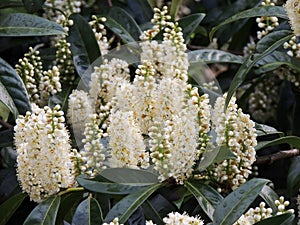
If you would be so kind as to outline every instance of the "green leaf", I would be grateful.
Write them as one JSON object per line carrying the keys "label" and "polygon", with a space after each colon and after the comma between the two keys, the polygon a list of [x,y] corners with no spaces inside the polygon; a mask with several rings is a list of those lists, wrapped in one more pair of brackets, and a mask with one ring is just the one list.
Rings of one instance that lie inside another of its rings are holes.
{"label": "green leaf", "polygon": [[39,11],[42,7],[43,3],[44,5],[45,0],[22,0],[23,3],[27,11],[31,13]]}
{"label": "green leaf", "polygon": [[213,215],[214,220],[213,221],[213,225],[232,225],[248,208],[251,204],[257,197],[265,185],[269,181],[265,179],[256,178],[249,181],[244,184],[232,192],[227,196],[223,200],[216,208]]}
{"label": "green leaf", "polygon": [[148,4],[150,5],[152,9],[155,7],[156,7],[156,0],[147,0]]}
{"label": "green leaf", "polygon": [[83,187],[88,190],[99,193],[110,194],[114,194],[118,195],[129,194],[134,192],[144,187],[149,186],[154,183],[126,183],[118,184],[120,183],[103,182],[77,177],[77,182]]}
{"label": "green leaf", "polygon": [[269,141],[264,141],[258,142],[257,146],[255,147],[256,151],[266,147],[282,144],[289,144],[294,147],[300,149],[300,137],[294,136],[284,136],[286,137],[282,137]]}
{"label": "green leaf", "polygon": [[293,220],[294,220],[295,216],[293,213],[284,213],[284,214],[273,216],[269,218],[263,220],[256,223],[254,224],[257,225],[291,225]]}
{"label": "green leaf", "polygon": [[7,92],[13,100],[15,106],[17,107],[19,114],[23,115],[27,112],[25,111],[30,111],[31,109],[29,98],[23,82],[19,76],[13,68],[7,63],[2,59],[0,57],[0,81],[6,89]]}
{"label": "green leaf", "polygon": [[142,206],[144,214],[145,214],[146,219],[154,221],[152,222],[158,225],[165,225],[165,224],[162,219],[162,218],[155,208],[154,207],[152,203],[148,200],[146,200]]}
{"label": "green leaf", "polygon": [[102,224],[103,219],[102,214],[102,212],[99,204],[97,200],[96,199],[89,196],[89,197],[80,203],[77,208],[73,217],[72,221],[72,225],[97,225]]}
{"label": "green leaf", "polygon": [[13,128],[10,128],[6,130],[0,132],[0,148],[5,147],[12,146],[13,144],[14,132]]}
{"label": "green leaf", "polygon": [[287,179],[287,187],[290,194],[295,190],[298,190],[300,186],[300,156],[298,156],[294,158],[289,168]]}
{"label": "green leaf", "polygon": [[200,206],[211,220],[213,220],[213,215],[216,207],[222,202],[223,198],[216,190],[200,181],[196,180],[195,181],[191,180],[192,181],[186,181],[184,184],[190,193],[194,195],[194,196],[197,200]]}
{"label": "green leaf", "polygon": [[0,205],[0,216],[1,220],[0,221],[0,225],[5,225],[21,204],[27,195],[28,194],[22,193],[18,193],[4,202],[4,203]]}
{"label": "green leaf", "polygon": [[197,50],[189,52],[188,51],[188,56],[189,62],[199,62],[197,61],[203,62],[208,64],[213,63],[233,63],[242,64],[243,62],[243,58],[241,57],[225,51],[213,49],[200,49],[202,50]]}
{"label": "green leaf", "polygon": [[135,41],[135,40],[129,32],[120,24],[112,18],[108,16],[106,18],[105,25],[113,32],[121,38],[124,43],[136,42]]}
{"label": "green leaf", "polygon": [[259,60],[255,66],[256,67],[258,67],[255,71],[256,74],[260,74],[275,70],[277,68],[283,65],[285,65],[296,71],[300,72],[300,62],[294,57],[289,56],[287,53],[278,51],[274,51],[274,52],[260,60],[260,62]]}
{"label": "green leaf", "polygon": [[292,32],[289,30],[281,30],[277,31],[274,31],[265,36],[257,42],[256,47],[256,52],[260,53],[264,51],[270,46],[274,44],[274,43],[280,39],[281,39],[291,34]]}
{"label": "green leaf", "polygon": [[213,28],[209,34],[210,40],[212,40],[214,33],[223,26],[230,23],[243,19],[248,18],[266,16],[275,16],[279,18],[282,18],[287,20],[288,18],[284,9],[282,6],[261,6],[259,7],[255,7],[238,13],[230,17],[218,25]]}
{"label": "green leaf", "polygon": [[126,168],[111,168],[101,171],[100,175],[113,182],[117,183],[121,183],[127,184],[125,183],[145,184],[149,184],[158,183],[158,177],[156,174],[143,170],[134,169]]}
{"label": "green leaf", "polygon": [[60,203],[60,196],[58,195],[56,196],[52,196],[47,199],[36,206],[26,219],[23,225],[55,225],[57,214]]}
{"label": "green leaf", "polygon": [[62,91],[54,95],[50,96],[48,103],[49,108],[50,107],[53,107],[58,104],[60,105],[63,111],[67,111],[67,107],[69,96],[73,89],[73,87],[71,86],[63,86],[63,87]]}
{"label": "green leaf", "polygon": [[155,184],[148,187],[139,190],[125,197],[113,206],[113,207],[108,213],[105,219],[105,222],[109,222],[113,221],[114,218],[118,217],[119,219],[119,223],[124,223],[127,221],[131,214],[133,214],[135,210],[149,198],[151,194],[153,194],[157,189],[161,187],[161,184]]}
{"label": "green leaf", "polygon": [[[248,57],[243,64],[242,64],[237,72],[234,77],[229,88],[225,102],[225,107],[223,108],[227,108],[227,107],[231,98],[238,87],[242,84],[251,68],[259,61],[277,49],[277,48],[282,46],[284,42],[288,41],[293,35],[289,35],[277,41],[272,45],[268,48],[261,54],[256,55],[255,57],[253,55]],[[252,57],[254,57],[254,58],[253,60]]]}
{"label": "green leaf", "polygon": [[172,0],[171,4],[170,11],[169,13],[172,18],[175,19],[178,13],[178,11],[181,5],[183,0]]}
{"label": "green leaf", "polygon": [[196,29],[205,16],[205,14],[203,13],[197,13],[181,18],[178,22],[179,25],[182,29],[183,36],[186,44],[187,42],[188,44],[191,35]]}
{"label": "green leaf", "polygon": [[96,39],[94,33],[86,20],[79,14],[72,14],[69,19],[73,20],[74,25],[69,28],[69,35],[66,40],[71,44],[70,48],[73,56],[73,59],[76,70],[81,78],[85,72],[94,61],[101,56],[98,44]]}
{"label": "green leaf", "polygon": [[0,5],[0,9],[6,8],[19,7],[23,7],[23,3],[19,2],[21,1],[14,0],[16,1],[10,0],[1,0]]}
{"label": "green leaf", "polygon": [[277,134],[282,135],[283,133],[284,132],[278,131],[273,127],[263,124],[255,123],[255,127],[257,135],[258,136],[263,136],[273,134]]}
{"label": "green leaf", "polygon": [[[1,106],[1,102],[8,110],[9,108],[9,112],[11,112],[14,116],[14,118],[16,118],[18,114],[18,111],[15,105],[13,100],[0,80],[0,104]],[[2,113],[4,109],[0,106],[0,107],[2,110],[0,111],[0,115],[3,119],[5,122],[6,120],[4,118],[3,113]]]}
{"label": "green leaf", "polygon": [[[138,41],[140,36],[142,33],[141,29],[140,28],[136,22],[129,13],[128,13],[123,9],[119,7],[113,7],[109,12],[109,17],[113,19],[116,22],[124,29],[130,34],[135,41]],[[120,34],[116,33],[118,35],[123,39],[121,34],[122,32]],[[125,42],[127,39],[125,35],[125,37]],[[109,27],[110,29],[112,28],[110,27]]]}
{"label": "green leaf", "polygon": [[265,185],[261,191],[259,195],[262,197],[269,207],[271,207],[273,213],[277,213],[278,209],[276,205],[275,206],[275,201],[279,199],[279,197],[275,191],[270,187],[267,185]]}
{"label": "green leaf", "polygon": [[58,24],[38,16],[22,13],[12,13],[8,14],[4,14],[0,15],[0,37],[9,37],[32,36],[39,36],[56,35],[60,35],[65,34],[64,29]]}
{"label": "green leaf", "polygon": [[227,159],[237,158],[236,157],[236,155],[226,146],[219,146],[212,149],[207,149],[202,158],[199,164],[198,169],[199,171],[203,171],[204,170],[211,165],[215,163],[219,163]]}

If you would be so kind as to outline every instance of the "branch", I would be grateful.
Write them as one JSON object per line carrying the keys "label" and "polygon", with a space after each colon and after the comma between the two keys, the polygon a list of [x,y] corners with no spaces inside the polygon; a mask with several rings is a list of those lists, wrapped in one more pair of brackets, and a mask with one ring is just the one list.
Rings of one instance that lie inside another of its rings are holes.
{"label": "branch", "polygon": [[0,119],[0,125],[6,128],[11,128],[14,127],[10,124]]}
{"label": "branch", "polygon": [[298,149],[292,149],[290,150],[286,150],[282,151],[269,155],[258,157],[255,163],[255,165],[271,164],[278,160],[286,158],[290,158],[295,156],[300,155],[300,150]]}

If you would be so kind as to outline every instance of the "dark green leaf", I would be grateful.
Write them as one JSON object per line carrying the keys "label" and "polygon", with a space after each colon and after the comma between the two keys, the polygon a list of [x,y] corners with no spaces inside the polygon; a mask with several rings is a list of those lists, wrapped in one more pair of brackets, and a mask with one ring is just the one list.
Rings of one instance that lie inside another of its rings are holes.
{"label": "dark green leaf", "polygon": [[292,32],[289,30],[278,30],[280,31],[275,31],[265,36],[257,42],[256,47],[256,52],[259,53],[263,52],[264,51],[270,46],[274,44],[274,43],[280,39],[281,39],[291,34]]}
{"label": "dark green leaf", "polygon": [[260,195],[264,200],[267,204],[268,206],[272,208],[272,212],[277,214],[278,208],[275,204],[275,201],[279,199],[279,197],[275,191],[270,187],[267,185],[265,185],[262,190],[261,189]]}
{"label": "dark green leaf", "polygon": [[154,183],[125,183],[119,184],[121,183],[101,182],[87,179],[79,177],[78,176],[77,181],[82,187],[83,187],[88,190],[99,193],[110,194],[115,194],[119,195],[128,194],[132,193],[142,188],[150,185]]}
{"label": "dark green leaf", "polygon": [[227,146],[223,146],[219,147],[219,146],[212,149],[207,149],[202,158],[199,164],[199,168],[198,166],[199,171],[203,171],[204,170],[211,165],[215,163],[219,163],[227,159],[237,158],[236,157],[236,156]]}
{"label": "dark green leaf", "polygon": [[60,196],[58,195],[56,196],[52,196],[35,207],[33,210],[26,219],[23,225],[55,225],[57,214],[60,203]]}
{"label": "dark green leaf", "polygon": [[97,225],[102,224],[103,219],[102,214],[102,212],[99,204],[97,200],[91,197],[88,197],[88,198],[81,202],[78,206],[73,217],[72,221],[72,225]]}
{"label": "dark green leaf", "polygon": [[178,13],[178,11],[180,7],[181,3],[182,5],[182,0],[172,0],[171,7],[170,6],[170,11],[169,13],[172,18],[175,19]]}
{"label": "dark green leaf", "polygon": [[[18,111],[15,105],[13,100],[0,80],[0,103],[4,104],[2,105],[8,108],[6,109],[9,109],[9,113],[10,111],[14,116],[14,118],[16,118],[18,114]],[[5,120],[3,114],[2,116],[3,108],[0,112],[0,115],[5,122],[6,120],[6,118]],[[2,108],[1,105],[0,108]]]}
{"label": "dark green leaf", "polygon": [[251,204],[258,196],[261,191],[268,181],[269,180],[257,178],[249,181],[244,184],[236,189],[223,199],[223,200],[216,208],[214,212],[213,219],[213,225],[232,225],[248,208]]}
{"label": "dark green leaf", "polygon": [[148,199],[147,201],[145,201],[143,205],[142,205],[144,213],[145,213],[145,216],[147,220],[152,220],[155,224],[160,225],[165,225],[165,224],[162,219],[158,212],[157,211]]}
{"label": "dark green leaf", "polygon": [[263,124],[261,124],[255,123],[255,126],[256,132],[258,136],[262,136],[272,134],[278,134],[282,135],[284,133],[279,131],[278,131],[274,128],[270,126]]}
{"label": "dark green leaf", "polygon": [[[140,28],[136,22],[131,16],[131,15],[121,8],[117,7],[113,7],[109,12],[109,17],[113,19],[116,22],[132,36],[135,41],[138,41],[140,36],[142,33],[141,29]],[[116,33],[118,35],[123,39],[121,35]],[[112,28],[110,27],[109,27],[110,29]]]}
{"label": "dark green leaf", "polygon": [[279,215],[268,218],[254,224],[257,225],[291,225],[293,220],[294,220],[295,215],[292,213],[286,213]]}
{"label": "dark green leaf", "polygon": [[0,132],[0,148],[5,147],[12,146],[13,144],[14,131],[13,128],[10,128],[6,130]]}
{"label": "dark green leaf", "polygon": [[107,18],[106,16],[107,21],[106,19],[105,25],[113,32],[121,38],[124,43],[136,42],[135,41],[135,40],[129,32],[120,24],[112,18],[108,16]]}
{"label": "dark green leaf", "polygon": [[155,192],[161,185],[162,184],[154,184],[154,185],[141,189],[125,197],[113,206],[114,207],[110,210],[105,219],[106,222],[112,222],[114,218],[118,217],[120,223],[124,223],[127,221],[131,214],[133,214],[135,210],[149,198],[151,194]]}
{"label": "dark green leaf", "polygon": [[63,110],[63,111],[67,111],[67,105],[70,93],[72,92],[73,88],[72,86],[65,86],[62,90],[62,91],[57,94],[50,96],[48,103],[49,108],[50,107],[53,107],[58,104],[60,105]]}
{"label": "dark green leaf", "polygon": [[188,43],[192,34],[196,29],[205,16],[205,14],[203,13],[197,13],[181,18],[178,22],[179,25],[182,29],[183,36],[186,44],[187,43]]}
{"label": "dark green leaf", "polygon": [[28,12],[33,13],[31,12],[36,12],[40,10],[45,1],[46,0],[22,0],[25,7]]}
{"label": "dark green leaf", "polygon": [[39,36],[54,35],[58,35],[65,34],[64,29],[58,24],[38,16],[22,13],[12,13],[0,15],[0,37],[8,37],[31,36]]}
{"label": "dark green leaf", "polygon": [[124,183],[124,184],[128,183],[143,184],[141,185],[147,184],[147,185],[155,183],[159,182],[158,181],[158,177],[156,174],[143,170],[134,169],[126,168],[111,168],[101,171],[100,175],[113,182],[118,183]]}
{"label": "dark green leaf", "polygon": [[[228,105],[230,100],[234,93],[241,84],[242,84],[251,68],[259,61],[274,51],[279,47],[283,45],[283,43],[289,40],[293,35],[289,35],[277,41],[263,52],[264,53],[255,56],[255,57],[253,55],[248,57],[243,64],[242,64],[237,72],[234,77],[229,88],[225,102],[225,107],[226,109]],[[254,57],[254,58],[253,60],[252,57]]]}
{"label": "dark green leaf", "polygon": [[289,168],[289,170],[287,178],[287,186],[289,193],[291,193],[295,190],[298,190],[300,186],[300,156],[298,156],[294,158]]}
{"label": "dark green leaf", "polygon": [[257,17],[266,16],[275,16],[279,18],[288,19],[288,18],[284,9],[280,6],[262,6],[260,7],[255,7],[238,13],[230,17],[212,29],[209,35],[210,36],[210,40],[212,40],[214,33],[223,26],[232,22],[247,18]]}
{"label": "dark green leaf", "polygon": [[23,115],[27,112],[25,111],[30,111],[31,109],[29,98],[26,90],[22,80],[21,79],[14,69],[7,63],[2,59],[0,57],[0,82],[2,83],[13,100],[16,107],[17,107],[19,114]]}
{"label": "dark green leaf", "polygon": [[259,60],[255,66],[255,67],[259,67],[254,71],[258,74],[260,74],[275,70],[277,68],[283,65],[285,65],[296,71],[300,72],[300,61],[295,58],[290,56],[286,53],[284,52],[274,51],[274,52],[260,60],[260,62]]}
{"label": "dark green leaf", "polygon": [[19,188],[19,184],[17,180],[15,168],[8,168],[6,169],[1,169],[0,172],[0,201],[1,203],[6,200],[13,195],[16,194],[20,192]]}
{"label": "dark green leaf", "polygon": [[152,8],[156,7],[156,1],[154,0],[147,0],[147,1]]}
{"label": "dark green leaf", "polygon": [[213,63],[233,63],[242,64],[243,62],[243,58],[234,54],[225,51],[213,49],[200,49],[202,50],[197,50],[189,52],[188,53],[188,58],[190,62],[199,62],[197,61],[203,62],[208,64]]}
{"label": "dark green leaf", "polygon": [[299,149],[300,147],[300,137],[294,136],[284,136],[286,137],[282,137],[269,141],[264,141],[258,142],[257,146],[254,148],[257,150],[259,150],[266,147],[282,144],[289,144],[294,147]]}
{"label": "dark green leaf", "polygon": [[185,182],[185,186],[191,194],[195,195],[194,196],[197,200],[200,206],[211,220],[213,220],[213,215],[216,207],[220,204],[223,199],[223,198],[216,190],[200,181],[196,181],[191,180],[193,181],[187,181]]}
{"label": "dark green leaf", "polygon": [[23,3],[19,2],[21,1],[13,0],[1,0],[0,5],[0,9],[6,8],[19,7],[23,7]]}
{"label": "dark green leaf", "polygon": [[7,222],[15,212],[23,201],[27,195],[28,194],[23,193],[19,193],[10,198],[2,204],[0,206],[0,216],[1,220],[0,221],[0,225],[5,225]]}
{"label": "dark green leaf", "polygon": [[70,48],[73,56],[73,59],[76,70],[81,78],[85,72],[94,61],[101,56],[98,44],[96,39],[94,33],[86,20],[79,14],[72,14],[69,19],[73,20],[74,25],[69,28],[69,35],[66,40],[71,44]]}

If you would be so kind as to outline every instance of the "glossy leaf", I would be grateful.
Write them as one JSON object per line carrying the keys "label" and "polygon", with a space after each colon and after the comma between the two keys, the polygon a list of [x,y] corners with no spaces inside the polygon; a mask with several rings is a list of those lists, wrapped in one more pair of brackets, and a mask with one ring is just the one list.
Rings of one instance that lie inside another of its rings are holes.
{"label": "glossy leaf", "polygon": [[272,210],[273,213],[277,213],[278,209],[279,208],[275,205],[275,201],[279,199],[279,197],[275,191],[270,187],[267,185],[265,185],[261,191],[259,195],[262,197],[267,204]]}
{"label": "glossy leaf", "polygon": [[31,109],[29,98],[26,90],[22,80],[21,79],[14,69],[7,63],[2,59],[0,57],[0,81],[6,89],[7,92],[13,100],[15,105],[18,110],[19,114],[23,115],[27,112],[25,111],[30,111]]}
{"label": "glossy leaf", "polygon": [[263,124],[261,124],[255,123],[255,127],[257,135],[258,136],[263,136],[273,134],[277,134],[281,135],[284,133],[282,132],[277,130],[273,127]]}
{"label": "glossy leaf", "polygon": [[58,24],[38,16],[22,13],[11,13],[9,14],[4,14],[0,15],[0,37],[9,37],[32,36],[37,36],[58,35],[65,34],[64,29]]}
{"label": "glossy leaf", "polygon": [[286,137],[282,137],[269,141],[262,141],[258,142],[257,146],[254,148],[257,150],[259,150],[266,147],[282,144],[289,144],[294,147],[299,149],[300,147],[300,137],[294,136],[284,136]]}
{"label": "glossy leaf", "polygon": [[254,224],[257,225],[291,225],[293,220],[294,220],[295,215],[291,213],[286,213],[279,215],[268,218],[263,220],[256,223]]}
{"label": "glossy leaf", "polygon": [[233,63],[242,64],[244,60],[243,59],[242,57],[236,55],[225,51],[213,49],[200,49],[202,50],[197,50],[188,52],[188,58],[190,62],[195,62],[200,61],[208,64],[213,63]]}
{"label": "glossy leaf", "polygon": [[266,73],[267,72],[272,71],[283,65],[285,65],[296,71],[300,72],[300,62],[295,58],[288,55],[284,52],[274,51],[273,53],[269,55],[257,62],[258,63],[254,66],[258,68],[256,70],[255,68],[255,73],[260,74]]}
{"label": "glossy leaf", "polygon": [[101,171],[100,175],[113,182],[118,183],[124,184],[128,183],[132,183],[144,185],[144,184],[149,185],[149,184],[158,183],[158,177],[156,174],[143,170],[124,168],[110,168],[102,171]]}
{"label": "glossy leaf", "polygon": [[128,194],[132,193],[142,188],[150,185],[154,183],[125,183],[119,184],[121,183],[101,182],[87,179],[79,177],[78,176],[77,181],[82,187],[83,187],[88,190],[99,193],[110,194],[115,194],[119,195]]}
{"label": "glossy leaf", "polygon": [[0,225],[5,225],[21,204],[27,195],[28,194],[23,193],[19,193],[10,198],[6,201],[0,205],[0,216],[1,220],[0,221]]}
{"label": "glossy leaf", "polygon": [[209,34],[210,40],[212,40],[214,33],[223,26],[230,23],[243,19],[248,18],[266,16],[275,16],[279,18],[288,19],[288,18],[284,9],[280,6],[261,6],[259,7],[255,7],[238,13],[230,17],[218,25],[213,28]]}
{"label": "glossy leaf", "polygon": [[274,43],[280,39],[285,37],[291,34],[292,32],[289,30],[278,30],[280,31],[276,31],[272,32],[265,36],[257,42],[255,49],[257,53],[260,53],[264,51],[270,46],[274,44]]}
{"label": "glossy leaf", "polygon": [[103,219],[102,214],[102,212],[100,206],[98,202],[95,198],[89,197],[88,198],[81,202],[78,206],[73,217],[72,221],[72,225],[97,225],[102,224]]}
{"label": "glossy leaf", "polygon": [[33,13],[31,12],[36,12],[40,10],[41,9],[43,4],[44,4],[45,0],[22,0],[25,7],[27,11]]}
{"label": "glossy leaf", "polygon": [[298,156],[294,158],[289,168],[287,179],[287,187],[289,192],[292,193],[292,191],[297,190],[299,189],[300,185],[300,156]]}
{"label": "glossy leaf", "polygon": [[212,149],[207,149],[203,155],[203,156],[199,164],[198,169],[199,171],[203,171],[204,170],[211,165],[215,163],[219,163],[227,159],[237,158],[236,157],[236,155],[226,146],[222,146],[220,147],[215,147]]}
{"label": "glossy leaf", "polygon": [[178,22],[179,25],[182,29],[183,36],[186,44],[187,43],[188,43],[192,34],[196,29],[205,16],[205,14],[203,13],[197,13],[181,18]]}
{"label": "glossy leaf", "polygon": [[79,14],[72,14],[69,19],[73,20],[74,25],[69,28],[69,35],[66,40],[71,44],[70,48],[73,56],[73,59],[76,70],[80,77],[82,77],[91,64],[98,58],[101,56],[97,41],[95,37],[94,33],[86,20]]}
{"label": "glossy leaf", "polygon": [[113,221],[114,218],[118,217],[119,219],[119,223],[125,223],[133,212],[144,202],[150,197],[150,195],[154,193],[161,185],[162,184],[155,184],[137,191],[127,196],[122,199],[117,203],[116,203],[106,216],[105,221],[108,222]]}
{"label": "glossy leaf", "polygon": [[[263,52],[264,53],[255,56],[255,57],[253,55],[247,58],[243,64],[242,64],[237,72],[234,77],[229,88],[225,102],[225,107],[226,109],[228,105],[231,98],[239,86],[242,84],[251,68],[259,61],[276,50],[277,48],[282,46],[284,42],[288,41],[293,35],[289,35],[277,41]],[[252,57],[254,57],[254,58],[253,60]]]}
{"label": "glossy leaf", "polygon": [[226,196],[223,200],[216,208],[213,215],[214,220],[213,221],[213,225],[231,225],[246,211],[253,201],[257,198],[263,187],[267,184],[268,180],[264,179],[257,178],[249,181],[244,184]]}
{"label": "glossy leaf", "polygon": [[[117,7],[113,7],[109,12],[109,17],[111,18],[115,21],[122,27],[132,36],[135,41],[138,41],[140,36],[142,33],[141,29],[140,28],[136,22],[129,13],[127,13],[124,9]],[[120,37],[122,38],[121,34]]]}
{"label": "glossy leaf", "polygon": [[158,225],[165,225],[165,224],[162,219],[158,212],[157,211],[148,199],[142,206],[143,208],[143,210],[145,214],[146,219],[148,220],[152,220],[153,222],[154,223]]}
{"label": "glossy leaf", "polygon": [[105,25],[117,35],[121,38],[124,43],[136,42],[135,41],[135,40],[129,32],[120,24],[112,18],[108,16],[109,17],[106,17]]}
{"label": "glossy leaf", "polygon": [[36,206],[26,219],[23,225],[55,225],[57,214],[60,203],[60,196],[58,195],[56,196],[52,196],[47,199]]}
{"label": "glossy leaf", "polygon": [[195,195],[194,196],[197,200],[200,206],[211,220],[213,220],[213,215],[216,207],[222,202],[223,198],[216,190],[200,181],[185,181],[185,186],[191,194]]}
{"label": "glossy leaf", "polygon": [[[18,114],[18,111],[15,105],[13,100],[0,80],[0,105],[2,102],[3,106],[8,107],[6,108],[10,110],[9,111],[14,115],[14,118],[16,118]],[[3,119],[5,117],[2,114],[3,110],[0,111],[0,115]],[[4,120],[6,121],[5,118]],[[1,109],[1,105],[0,107]]]}

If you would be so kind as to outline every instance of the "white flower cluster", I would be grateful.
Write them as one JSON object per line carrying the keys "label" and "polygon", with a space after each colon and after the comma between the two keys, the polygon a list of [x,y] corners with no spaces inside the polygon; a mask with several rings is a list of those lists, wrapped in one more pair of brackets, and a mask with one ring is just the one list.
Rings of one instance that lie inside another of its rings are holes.
{"label": "white flower cluster", "polygon": [[297,37],[295,36],[293,36],[289,41],[284,43],[283,47],[288,50],[287,53],[289,55],[292,57],[300,58],[300,44],[298,40],[297,42]]}
{"label": "white flower cluster", "polygon": [[295,35],[298,36],[300,35],[300,26],[299,22],[300,18],[300,4],[299,0],[287,0],[285,5],[284,6],[285,9],[287,13],[291,27],[294,32]]}
{"label": "white flower cluster", "polygon": [[[44,17],[48,19],[56,22],[62,25],[64,25],[65,22],[69,16],[73,13],[80,13],[83,2],[82,0],[67,0],[69,1],[61,0],[46,0],[44,4],[48,7],[45,11],[44,13]],[[64,14],[60,13],[63,12]]]}
{"label": "white flower cluster", "polygon": [[76,77],[75,74],[75,68],[73,62],[73,57],[70,48],[70,43],[67,42],[66,38],[60,38],[55,45],[56,49],[57,47],[56,54],[56,66],[57,66],[62,78],[62,80],[71,84],[73,83]]}
{"label": "white flower cluster", "polygon": [[[266,204],[265,202],[261,202],[258,207],[254,208],[255,209],[251,208],[236,221],[233,225],[252,225],[258,222],[273,216],[273,210],[270,208],[266,208]],[[274,202],[277,207],[278,212],[274,215],[279,215],[285,213],[294,213],[294,209],[288,209],[287,211],[286,207],[290,204],[289,201],[285,201],[283,196],[282,195],[279,199]]]}
{"label": "white flower cluster", "polygon": [[110,157],[109,161],[110,163],[110,167],[113,167],[146,168],[149,166],[149,153],[146,152],[146,147],[140,129],[136,124],[132,111],[126,112],[120,111],[110,114],[110,125],[107,130],[109,138]]}
{"label": "white flower cluster", "polygon": [[[204,225],[204,222],[198,217],[189,216],[189,215],[185,213],[172,212],[162,219],[165,225]],[[103,225],[121,225],[123,224],[119,224],[119,220],[120,219],[116,218],[112,221],[114,222],[106,223],[101,224]],[[146,224],[144,225],[156,225],[153,221],[149,220],[151,221],[146,221]]]}
{"label": "white flower cluster", "polygon": [[[260,31],[257,32],[257,38],[260,39],[261,39],[273,30],[274,30],[278,25],[279,27],[278,18],[274,16],[269,17],[263,16],[261,17],[256,19],[256,21],[258,25],[259,28],[264,28],[264,30]],[[274,1],[270,0],[266,0],[261,3],[262,6],[275,6],[275,5]]]}
{"label": "white flower cluster", "polygon": [[248,177],[251,173],[252,165],[256,159],[256,152],[254,148],[257,145],[255,125],[248,115],[244,114],[240,108],[235,104],[236,98],[232,97],[225,112],[224,109],[226,94],[222,97],[217,98],[214,108],[212,118],[213,127],[217,135],[216,142],[218,146],[226,146],[233,152],[236,157],[237,158],[225,160],[214,168],[211,171],[214,178],[224,186],[233,189],[235,189],[245,182]]}
{"label": "white flower cluster", "polygon": [[47,104],[49,99],[50,95],[54,95],[62,91],[61,87],[60,78],[60,73],[57,67],[55,66],[52,67],[52,68],[46,71],[43,71],[43,74],[41,78],[40,79],[39,85],[40,97],[39,105],[41,105],[42,106]]}
{"label": "white flower cluster", "polygon": [[24,58],[20,59],[19,60],[18,64],[15,65],[16,70],[19,75],[22,79],[25,85],[27,91],[30,97],[30,101],[37,103],[39,98],[39,96],[38,83],[42,73],[43,68],[41,60],[41,58],[39,55],[39,51],[35,50],[31,47],[29,47],[29,52],[24,54]]}
{"label": "white flower cluster", "polygon": [[83,149],[79,152],[78,157],[79,164],[81,172],[86,174],[90,177],[94,177],[102,170],[106,168],[106,167],[103,163],[105,160],[105,150],[103,145],[101,142],[101,138],[103,137],[103,133],[101,129],[99,129],[99,119],[97,115],[98,114],[90,114],[90,122],[86,123],[85,122],[85,127],[84,134],[85,138],[81,141],[84,143]]}
{"label": "white flower cluster", "polygon": [[73,90],[71,94],[69,96],[67,114],[68,123],[72,126],[72,128],[74,135],[80,137],[83,133],[85,124],[89,122],[90,122],[90,117],[94,112],[91,101],[89,97],[88,93],[82,90]]}
{"label": "white flower cluster", "polygon": [[106,22],[106,18],[104,17],[100,17],[98,18],[97,16],[93,15],[91,19],[92,19],[89,23],[95,35],[99,48],[101,52],[101,55],[104,55],[108,53],[109,45],[109,43],[106,36],[107,32],[104,25],[102,24]]}
{"label": "white flower cluster", "polygon": [[32,104],[32,112],[27,112],[25,116],[19,116],[16,121],[15,132],[15,143],[17,155],[17,176],[23,190],[29,194],[30,199],[38,203],[61,190],[59,189],[73,187],[75,180],[75,170],[73,161],[71,160],[72,156],[70,141],[68,132],[64,124],[65,120],[63,111],[60,110],[60,106],[55,106],[53,110],[48,107],[40,108],[36,105]]}

